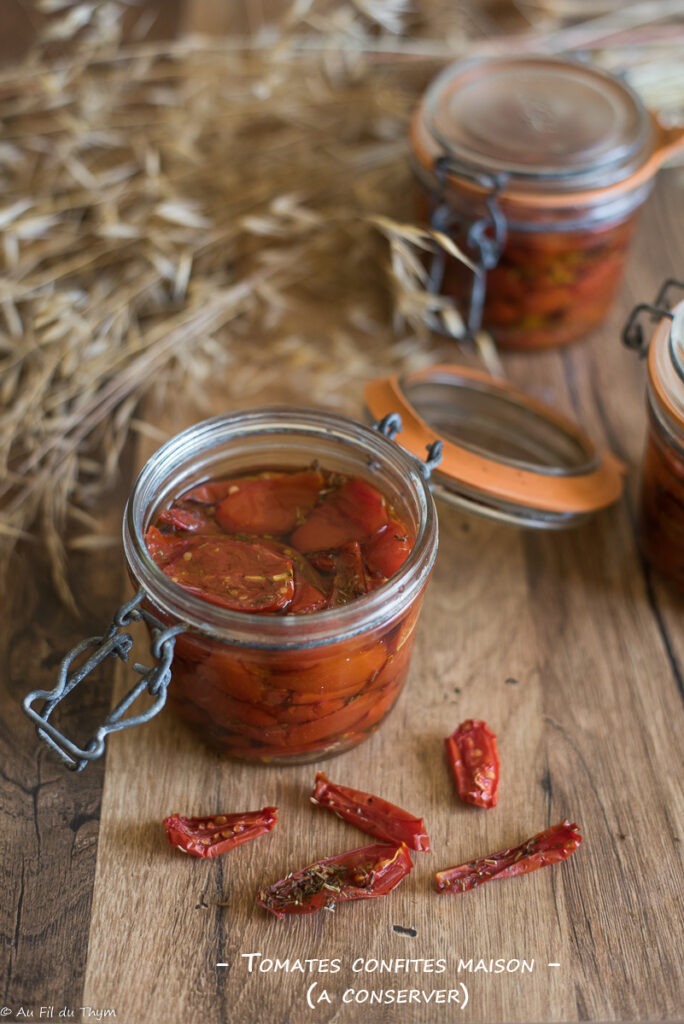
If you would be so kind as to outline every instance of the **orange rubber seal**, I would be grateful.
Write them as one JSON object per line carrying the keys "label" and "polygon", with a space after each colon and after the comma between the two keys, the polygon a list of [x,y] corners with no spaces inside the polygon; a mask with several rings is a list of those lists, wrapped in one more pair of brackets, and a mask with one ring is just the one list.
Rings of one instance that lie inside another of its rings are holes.
{"label": "orange rubber seal", "polygon": [[[624,465],[609,452],[598,454],[589,438],[575,423],[544,404],[481,371],[452,364],[441,364],[399,377],[393,376],[370,382],[363,393],[370,416],[378,420],[392,411],[400,414],[403,429],[396,436],[397,443],[419,458],[423,459],[426,446],[440,439],[443,445],[443,457],[436,476],[446,477],[451,488],[457,493],[459,488],[497,502],[506,502],[522,508],[556,514],[586,514],[607,507],[619,499],[623,485]],[[431,382],[461,384],[469,382],[517,403],[548,422],[574,440],[587,455],[585,466],[547,470],[500,459],[443,437],[425,421],[408,399],[406,392],[413,385]]]}

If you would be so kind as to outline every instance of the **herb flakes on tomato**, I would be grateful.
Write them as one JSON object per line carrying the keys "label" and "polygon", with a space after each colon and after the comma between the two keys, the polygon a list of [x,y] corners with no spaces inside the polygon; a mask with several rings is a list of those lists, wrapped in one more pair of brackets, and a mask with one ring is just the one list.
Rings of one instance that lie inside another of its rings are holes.
{"label": "herb flakes on tomato", "polygon": [[438,892],[461,893],[475,888],[491,880],[509,878],[532,872],[542,867],[551,865],[567,859],[580,845],[582,838],[579,826],[567,819],[533,836],[521,844],[460,865],[440,871],[435,874],[435,887]]}
{"label": "herb flakes on tomato", "polygon": [[311,512],[304,522],[295,530],[290,539],[290,544],[302,553],[322,551],[340,547],[354,541],[362,541],[370,537],[387,524],[388,516],[385,499],[379,491],[362,479],[353,477],[331,490]]}
{"label": "herb flakes on tomato", "polygon": [[345,852],[333,857],[321,860],[289,874],[284,878],[258,892],[257,903],[280,919],[290,914],[308,914],[323,909],[333,909],[338,903],[375,898],[388,894],[408,875],[413,866],[408,848],[403,844],[378,844]]}
{"label": "herb flakes on tomato", "polygon": [[227,536],[208,538],[194,538],[180,555],[164,563],[164,572],[174,582],[192,594],[210,602],[232,610],[250,612],[274,612],[287,608],[295,593],[293,562],[285,556],[260,543],[237,540]]}

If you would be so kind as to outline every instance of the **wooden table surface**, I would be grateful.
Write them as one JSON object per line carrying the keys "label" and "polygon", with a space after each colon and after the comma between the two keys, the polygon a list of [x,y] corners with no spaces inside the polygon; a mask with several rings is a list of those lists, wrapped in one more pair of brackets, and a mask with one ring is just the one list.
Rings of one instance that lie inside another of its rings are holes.
{"label": "wooden table surface", "polygon": [[[75,622],[49,589],[42,555],[25,551],[15,560],[10,601],[1,621],[3,718],[0,727],[0,868],[5,879],[0,919],[0,1014],[7,1020],[114,1019],[121,1024],[176,1022],[368,1022],[674,1021],[682,1018],[682,724],[683,602],[644,567],[635,543],[635,508],[645,424],[645,365],[620,344],[620,329],[635,302],[653,299],[662,280],[684,268],[682,170],[663,172],[640,220],[624,284],[604,326],[567,351],[503,359],[509,378],[575,416],[600,444],[610,446],[629,467],[624,499],[574,532],[542,533],[498,525],[440,506],[440,552],[423,611],[409,682],[390,718],[368,742],[323,766],[335,780],[374,791],[426,818],[434,845],[431,855],[417,855],[413,875],[387,899],[280,922],[254,905],[258,888],[315,859],[365,843],[360,832],[307,803],[316,764],[286,768],[229,763],[203,747],[168,711],[146,727],[111,737],[106,760],[77,775],[67,772],[38,741],[19,704],[29,689],[52,686],[61,656],[77,639],[101,631],[128,591],[119,549],[81,556],[72,568],[84,621]],[[586,840],[569,862],[453,898],[431,892],[432,871],[515,843],[566,816],[581,823]],[[281,820],[275,833],[207,864],[181,855],[166,842],[160,820],[171,811],[205,814],[278,804]],[[498,734],[503,769],[499,805],[489,813],[458,804],[445,765],[441,739],[466,717],[484,717]],[[130,684],[130,673],[105,667],[63,724],[82,735],[101,719],[116,692]],[[116,530],[132,474],[148,452],[130,448],[122,486],[103,512]],[[413,1002],[381,1003],[389,991]]]}

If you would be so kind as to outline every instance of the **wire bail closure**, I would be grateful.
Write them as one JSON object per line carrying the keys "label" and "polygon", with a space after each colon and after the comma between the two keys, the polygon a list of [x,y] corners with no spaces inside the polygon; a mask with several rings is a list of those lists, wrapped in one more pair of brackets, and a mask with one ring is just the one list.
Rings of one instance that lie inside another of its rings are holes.
{"label": "wire bail closure", "polygon": [[665,317],[673,321],[674,315],[670,310],[669,293],[676,288],[684,290],[684,281],[674,278],[668,278],[662,285],[653,303],[640,303],[633,308],[622,332],[622,341],[625,346],[638,352],[641,357],[645,357],[648,351],[649,345],[645,338],[641,321],[642,313],[650,313],[651,323],[659,321]]}
{"label": "wire bail closure", "polygon": [[[507,233],[507,220],[498,202],[498,197],[508,178],[506,174],[490,175],[473,171],[447,154],[437,156],[434,162],[434,173],[438,186],[438,192],[430,215],[430,225],[434,230],[444,233],[459,222],[445,196],[449,176],[454,175],[468,180],[485,190],[486,214],[470,224],[466,236],[466,244],[477,253],[476,266],[472,284],[466,325],[469,337],[473,339],[481,328],[485,301],[487,272],[497,266],[506,241]],[[447,254],[441,249],[433,255],[429,272],[429,290],[434,294],[440,291],[443,283]]]}
{"label": "wire bail closure", "polygon": [[[161,711],[166,701],[176,637],[185,628],[181,625],[167,627],[148,612],[140,607],[146,595],[142,590],[118,610],[106,634],[85,639],[71,649],[61,663],[56,687],[52,691],[36,690],[28,694],[22,702],[24,711],[35,724],[38,737],[54,751],[70,770],[80,772],[91,761],[101,757],[105,751],[105,738],[111,733],[145,723]],[[156,663],[150,668],[136,663],[132,666],[142,677],[108,716],[85,747],[80,747],[69,739],[48,720],[54,709],[79,685],[109,657],[117,657],[126,662],[134,642],[132,636],[124,630],[135,621],[144,621],[151,631],[150,651]],[[153,704],[136,715],[123,716],[145,691],[154,699]],[[70,673],[72,662],[91,648],[92,652],[82,665]],[[33,706],[43,700],[42,706],[39,711]]]}
{"label": "wire bail closure", "polygon": [[[441,440],[436,440],[426,447],[427,455],[424,462],[412,455],[424,479],[429,480],[434,469],[441,463],[443,455],[443,444]],[[402,422],[399,413],[391,412],[373,424],[373,428],[390,440],[393,441],[402,429]]]}

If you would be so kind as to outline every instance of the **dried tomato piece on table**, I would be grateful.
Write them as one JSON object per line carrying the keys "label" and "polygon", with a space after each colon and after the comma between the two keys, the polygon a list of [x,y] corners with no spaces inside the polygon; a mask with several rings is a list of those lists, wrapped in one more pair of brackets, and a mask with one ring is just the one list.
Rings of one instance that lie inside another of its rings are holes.
{"label": "dried tomato piece on table", "polygon": [[500,772],[500,765],[495,734],[483,720],[469,719],[459,725],[457,729],[444,741],[448,760],[459,796],[463,801],[484,808],[496,807]]}
{"label": "dried tomato piece on table", "polygon": [[459,893],[470,890],[491,880],[515,877],[567,859],[583,841],[579,826],[567,819],[533,836],[521,844],[460,865],[440,871],[435,874],[435,886],[438,892]]}
{"label": "dried tomato piece on table", "polygon": [[375,795],[331,782],[324,773],[319,771],[315,777],[315,783],[311,799],[314,804],[330,810],[365,832],[378,838],[404,844],[415,851],[430,852],[430,842],[424,821],[410,814],[401,808]]}
{"label": "dried tomato piece on table", "polygon": [[269,806],[259,811],[217,815],[204,817],[186,817],[176,814],[167,817],[163,823],[170,843],[187,853],[200,858],[212,858],[272,830],[277,822],[277,808]]}
{"label": "dried tomato piece on table", "polygon": [[309,914],[324,908],[332,909],[338,903],[375,898],[389,894],[409,873],[413,867],[409,850],[405,845],[377,844],[345,852],[333,857],[321,860],[289,874],[258,893],[257,903],[280,918],[292,914]]}

